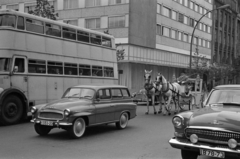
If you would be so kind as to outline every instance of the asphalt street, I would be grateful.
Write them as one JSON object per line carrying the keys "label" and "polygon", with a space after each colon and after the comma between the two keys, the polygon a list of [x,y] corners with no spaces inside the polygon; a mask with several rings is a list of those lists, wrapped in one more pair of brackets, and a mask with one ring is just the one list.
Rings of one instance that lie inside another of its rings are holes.
{"label": "asphalt street", "polygon": [[[174,149],[169,145],[168,141],[173,135],[174,130],[171,121],[172,116],[163,116],[162,114],[154,115],[152,107],[150,107],[150,114],[145,116],[146,106],[144,105],[139,105],[137,109],[137,117],[129,121],[129,124],[127,128],[123,130],[117,130],[114,124],[105,125],[87,128],[85,135],[79,139],[71,139],[66,131],[59,129],[53,129],[48,136],[42,137],[36,134],[32,123],[26,122],[16,125],[0,127],[0,141],[1,145],[0,150],[0,159],[116,159],[181,159],[180,150]],[[211,159],[207,157],[200,157],[197,159]]]}

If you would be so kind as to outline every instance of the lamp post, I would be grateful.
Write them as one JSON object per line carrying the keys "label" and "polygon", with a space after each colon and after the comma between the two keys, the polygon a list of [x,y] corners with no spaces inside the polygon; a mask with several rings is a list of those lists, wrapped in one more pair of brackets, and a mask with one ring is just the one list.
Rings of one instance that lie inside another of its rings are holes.
{"label": "lamp post", "polygon": [[190,65],[189,63],[190,67],[190,71],[192,68],[192,46],[193,40],[194,36],[193,38],[195,30],[198,25],[198,24],[204,16],[208,14],[208,13],[213,11],[216,10],[222,9],[230,7],[230,6],[231,5],[227,4],[225,5],[224,5],[215,9],[207,11],[204,15],[201,15],[203,16],[199,19],[194,27],[191,37],[190,52]]}

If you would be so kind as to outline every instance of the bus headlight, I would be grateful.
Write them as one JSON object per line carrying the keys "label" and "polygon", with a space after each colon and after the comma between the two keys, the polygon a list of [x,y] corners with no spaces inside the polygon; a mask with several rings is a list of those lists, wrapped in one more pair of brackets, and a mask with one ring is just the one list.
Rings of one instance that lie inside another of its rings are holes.
{"label": "bus headlight", "polygon": [[31,109],[31,113],[34,114],[37,110],[37,108],[36,107],[32,107]]}
{"label": "bus headlight", "polygon": [[70,112],[70,110],[69,109],[65,109],[64,111],[64,115],[67,116],[69,116]]}
{"label": "bus headlight", "polygon": [[173,125],[177,128],[182,128],[183,124],[183,118],[180,116],[175,116],[172,120]]}

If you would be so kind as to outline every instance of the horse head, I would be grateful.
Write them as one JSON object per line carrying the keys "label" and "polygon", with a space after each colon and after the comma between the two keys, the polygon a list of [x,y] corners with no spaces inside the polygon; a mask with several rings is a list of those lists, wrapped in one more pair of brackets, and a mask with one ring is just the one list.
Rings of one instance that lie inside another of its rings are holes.
{"label": "horse head", "polygon": [[151,79],[151,76],[152,70],[150,71],[145,70],[145,76],[144,74],[145,83],[149,83]]}

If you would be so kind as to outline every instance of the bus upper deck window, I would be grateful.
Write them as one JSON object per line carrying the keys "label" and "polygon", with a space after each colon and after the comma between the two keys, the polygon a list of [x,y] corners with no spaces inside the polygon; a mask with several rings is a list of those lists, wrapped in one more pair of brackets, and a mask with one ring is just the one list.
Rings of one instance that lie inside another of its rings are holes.
{"label": "bus upper deck window", "polygon": [[14,15],[0,15],[0,26],[10,26],[14,28],[15,28],[16,18]]}
{"label": "bus upper deck window", "polygon": [[18,19],[17,25],[17,29],[24,30],[24,18],[19,16]]}

